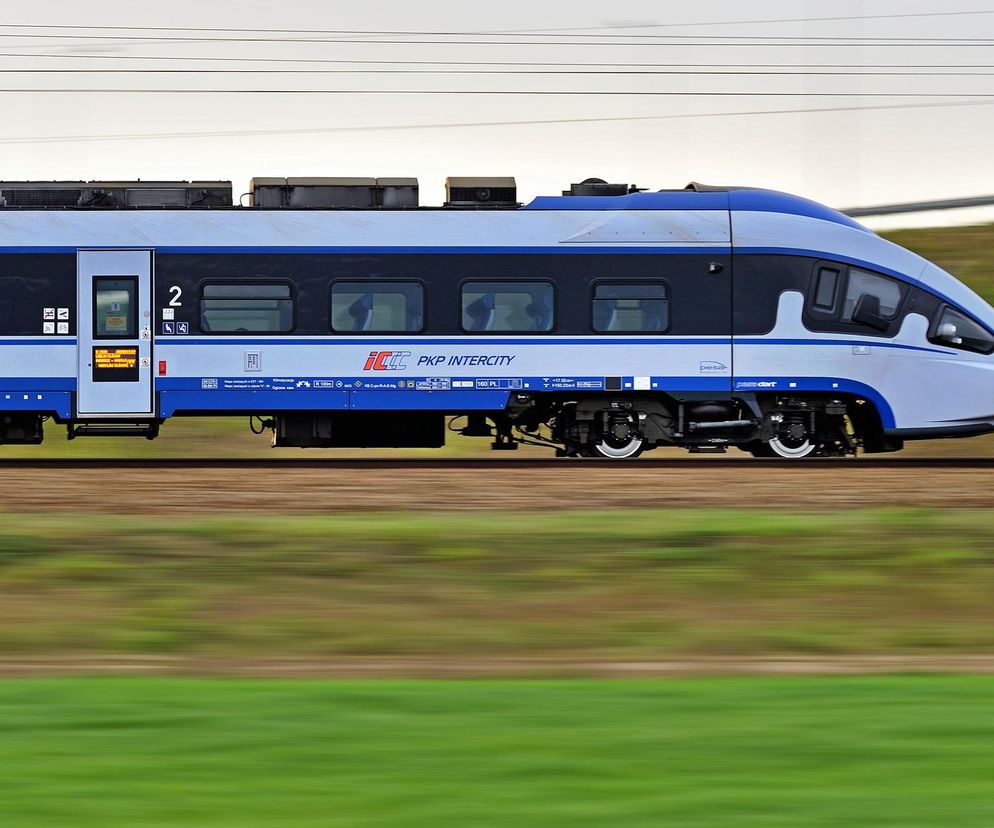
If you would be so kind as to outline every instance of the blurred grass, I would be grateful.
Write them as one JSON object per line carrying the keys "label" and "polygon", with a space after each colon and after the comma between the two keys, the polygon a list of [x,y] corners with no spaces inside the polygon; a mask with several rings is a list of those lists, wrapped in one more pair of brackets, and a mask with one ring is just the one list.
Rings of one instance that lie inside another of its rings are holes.
{"label": "blurred grass", "polygon": [[994,224],[969,226],[898,230],[881,233],[883,237],[917,253],[953,275],[968,285],[989,303],[994,304],[994,261],[989,254],[994,244]]}
{"label": "blurred grass", "polygon": [[157,828],[191,826],[275,828],[505,826],[738,828],[863,826],[985,828],[994,823],[990,746],[994,741],[994,677],[775,678],[617,681],[364,681],[360,682],[137,679],[24,680],[0,682],[0,764],[3,777],[0,824],[20,828]]}
{"label": "blurred grass", "polygon": [[301,657],[515,658],[613,660],[725,655],[994,652],[994,514],[978,510],[880,510],[804,514],[773,511],[645,510],[604,512],[412,514],[392,513],[306,517],[278,516],[134,519],[84,515],[2,516],[0,523],[0,655],[169,654],[214,659]]}

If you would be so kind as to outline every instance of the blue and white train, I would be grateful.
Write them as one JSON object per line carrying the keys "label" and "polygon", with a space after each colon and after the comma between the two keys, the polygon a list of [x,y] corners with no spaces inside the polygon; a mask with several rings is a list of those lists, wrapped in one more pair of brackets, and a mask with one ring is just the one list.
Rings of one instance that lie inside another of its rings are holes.
{"label": "blue and white train", "polygon": [[560,455],[629,458],[660,445],[715,452],[734,446],[760,456],[797,458],[899,450],[905,440],[976,435],[994,430],[994,309],[956,278],[830,208],[795,196],[759,189],[690,185],[686,190],[540,198],[515,209],[1,209],[0,218],[0,442],[41,442],[45,421],[66,425],[69,437],[99,434],[156,436],[161,423],[175,416],[250,416],[252,424],[272,428],[275,446],[441,446],[448,426],[469,435],[492,435],[494,448],[507,449],[524,442],[550,446]]}

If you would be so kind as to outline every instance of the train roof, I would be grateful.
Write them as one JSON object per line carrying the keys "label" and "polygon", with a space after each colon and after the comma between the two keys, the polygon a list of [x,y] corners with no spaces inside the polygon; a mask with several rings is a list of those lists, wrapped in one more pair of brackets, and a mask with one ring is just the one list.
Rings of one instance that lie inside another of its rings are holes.
{"label": "train roof", "polygon": [[538,197],[524,206],[517,201],[517,186],[513,177],[449,177],[446,181],[446,201],[442,206],[420,206],[418,196],[419,186],[417,178],[298,177],[294,178],[256,177],[250,182],[249,207],[234,206],[231,181],[0,181],[0,211],[44,210],[140,210],[173,209],[238,211],[272,209],[291,211],[308,210],[340,211],[347,210],[406,211],[443,210],[468,211],[759,211],[811,217],[863,230],[862,225],[838,211],[814,201],[783,192],[752,187],[716,186],[692,182],[682,189],[651,192],[626,184],[609,184],[600,179],[587,179],[559,195]]}
{"label": "train roof", "polygon": [[842,213],[807,199],[769,189],[697,186],[683,191],[633,192],[624,195],[540,197],[517,209],[491,210],[426,209],[392,210],[218,208],[214,209],[0,209],[0,252],[68,253],[87,248],[151,248],[161,253],[337,252],[478,253],[688,253],[708,251],[802,256],[843,262],[883,272],[934,293],[994,328],[994,309],[960,281],[914,253],[885,240]]}
{"label": "train roof", "polygon": [[808,217],[828,221],[869,232],[863,225],[841,212],[815,201],[791,194],[768,189],[745,187],[719,187],[694,183],[682,190],[665,190],[654,192],[640,192],[614,196],[574,196],[538,197],[521,209],[530,210],[728,210],[734,212],[769,212]]}

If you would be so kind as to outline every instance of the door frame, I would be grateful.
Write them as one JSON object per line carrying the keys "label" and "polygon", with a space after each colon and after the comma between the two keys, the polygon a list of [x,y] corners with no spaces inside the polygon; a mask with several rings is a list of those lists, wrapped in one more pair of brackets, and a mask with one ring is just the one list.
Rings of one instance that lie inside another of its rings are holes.
{"label": "door frame", "polygon": [[[153,358],[152,314],[154,290],[154,254],[150,248],[88,248],[77,250],[77,386],[75,413],[77,419],[119,419],[124,418],[148,420],[155,418]],[[99,339],[95,333],[95,304],[94,281],[103,277],[135,277],[137,282],[134,337]],[[98,381],[94,379],[94,350],[102,346],[109,349],[118,348],[134,349],[138,380],[108,380]],[[125,407],[132,410],[115,410],[113,403],[115,391],[119,392]]]}

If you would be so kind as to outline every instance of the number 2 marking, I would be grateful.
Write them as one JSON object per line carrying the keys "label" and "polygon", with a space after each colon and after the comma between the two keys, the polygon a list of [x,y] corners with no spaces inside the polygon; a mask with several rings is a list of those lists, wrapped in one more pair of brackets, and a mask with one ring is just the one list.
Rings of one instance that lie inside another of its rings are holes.
{"label": "number 2 marking", "polygon": [[178,307],[182,305],[181,298],[182,294],[182,290],[178,285],[173,285],[168,289],[172,296],[168,304],[172,307]]}

